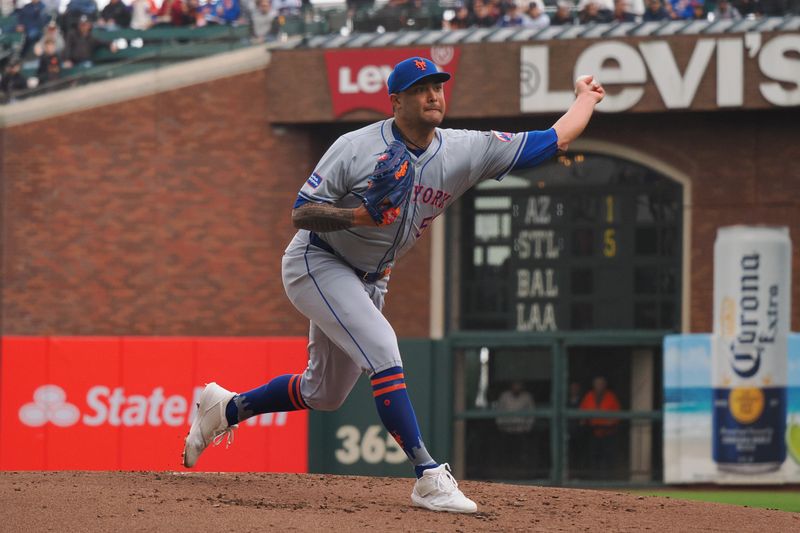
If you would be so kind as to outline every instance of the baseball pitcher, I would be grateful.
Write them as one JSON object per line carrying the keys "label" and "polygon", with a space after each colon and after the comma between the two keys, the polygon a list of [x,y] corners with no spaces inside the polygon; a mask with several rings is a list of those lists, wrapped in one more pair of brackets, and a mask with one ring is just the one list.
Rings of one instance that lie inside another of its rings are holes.
{"label": "baseball pitcher", "polygon": [[405,385],[402,360],[394,330],[382,313],[391,268],[397,259],[404,255],[442,212],[474,184],[487,179],[501,180],[510,170],[534,166],[552,157],[580,135],[606,92],[591,76],[580,77],[575,84],[576,99],[568,111],[549,130],[512,133],[441,129],[446,107],[442,85],[452,77],[426,58],[412,57],[397,64],[386,82],[394,116],[343,135],[326,152],[300,190],[292,212],[293,223],[299,230],[287,247],[281,264],[285,292],[295,307],[310,319],[308,367],[300,374],[278,376],[257,389],[237,394],[210,382],[199,397],[198,414],[185,441],[183,463],[192,468],[207,445],[232,437],[232,429],[245,419],[263,413],[304,409],[335,410],[342,404],[363,372],[370,376],[376,408],[385,427],[404,450],[418,477],[411,494],[412,504],[435,511],[474,513],[478,506],[461,492],[446,463],[440,464],[427,452]]}

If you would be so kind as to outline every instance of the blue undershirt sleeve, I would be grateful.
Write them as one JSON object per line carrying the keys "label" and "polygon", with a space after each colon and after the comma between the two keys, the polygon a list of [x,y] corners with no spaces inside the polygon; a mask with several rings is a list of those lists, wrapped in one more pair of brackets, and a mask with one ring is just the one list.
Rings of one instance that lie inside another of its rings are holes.
{"label": "blue undershirt sleeve", "polygon": [[531,131],[527,132],[527,138],[521,154],[512,169],[530,168],[539,164],[554,156],[558,150],[558,139],[555,129],[551,128],[543,131]]}

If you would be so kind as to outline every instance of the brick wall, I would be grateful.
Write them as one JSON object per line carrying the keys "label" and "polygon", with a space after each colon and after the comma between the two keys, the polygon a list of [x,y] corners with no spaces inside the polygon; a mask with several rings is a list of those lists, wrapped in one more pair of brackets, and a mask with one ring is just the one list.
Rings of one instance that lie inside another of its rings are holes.
{"label": "brick wall", "polygon": [[[582,137],[616,144],[668,164],[689,177],[692,183],[691,268],[690,276],[690,331],[695,332],[710,332],[712,328],[713,282],[713,246],[718,227],[737,224],[764,224],[788,226],[793,242],[793,301],[792,331],[800,331],[800,191],[797,145],[799,141],[797,125],[800,120],[800,108],[769,111],[638,114],[596,114]],[[548,128],[557,116],[538,116],[524,119],[484,120],[468,124],[482,129],[493,128],[508,131]],[[452,125],[460,127],[469,123],[459,120]]]}
{"label": "brick wall", "polygon": [[[288,215],[297,192],[323,148],[313,141],[313,129],[272,129],[267,121],[263,71],[2,130],[4,207],[3,228],[3,334],[33,335],[306,335],[308,322],[292,308],[283,291],[280,274],[281,254],[294,232]],[[427,252],[422,246],[416,252],[415,270],[398,268],[392,290],[416,295],[402,301],[391,299],[390,312],[401,336],[426,336],[428,331],[427,292],[408,289],[428,284],[428,277],[416,277],[417,267],[427,273]]]}
{"label": "brick wall", "polygon": [[[618,117],[601,116],[588,132],[591,136],[635,148],[675,167],[690,177],[692,185],[691,268],[690,302],[691,314],[690,330],[694,332],[708,332],[712,330],[713,296],[713,246],[718,227],[737,224],[764,224],[788,226],[794,243],[793,272],[800,272],[800,178],[797,172],[797,127],[792,125],[800,118],[800,109],[774,111],[652,115],[643,117],[624,116]],[[793,309],[800,309],[800,282],[795,274],[793,286]],[[793,331],[800,331],[800,313],[794,312]]]}
{"label": "brick wall", "polygon": [[[2,330],[4,334],[145,335],[305,335],[308,325],[285,298],[279,274],[281,253],[293,233],[289,217],[290,204],[313,165],[335,135],[358,124],[273,128],[268,121],[267,70],[3,130],[3,251]],[[713,282],[712,250],[717,226],[746,223],[788,224],[795,243],[793,272],[800,272],[800,189],[796,150],[800,108],[771,111],[596,115],[584,138],[616,143],[667,163],[690,177],[693,185],[690,307],[692,332],[710,331]],[[429,235],[395,268],[386,313],[401,336],[427,336],[429,319]],[[548,128],[556,116],[538,116],[521,119],[450,121],[448,126],[516,130]],[[793,308],[800,306],[800,283],[795,273]],[[793,330],[800,331],[800,313],[794,312]]]}

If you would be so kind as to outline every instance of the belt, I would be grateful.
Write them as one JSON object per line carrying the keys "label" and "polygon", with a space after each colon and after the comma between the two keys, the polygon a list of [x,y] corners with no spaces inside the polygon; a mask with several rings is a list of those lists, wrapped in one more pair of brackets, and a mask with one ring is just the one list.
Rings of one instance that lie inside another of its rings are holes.
{"label": "belt", "polygon": [[[369,273],[351,265],[345,261],[345,262],[363,282],[372,284],[382,279],[390,274],[392,268],[388,268],[382,271]],[[311,244],[336,256],[343,260],[329,244],[323,240],[314,232],[310,232],[310,244]]]}

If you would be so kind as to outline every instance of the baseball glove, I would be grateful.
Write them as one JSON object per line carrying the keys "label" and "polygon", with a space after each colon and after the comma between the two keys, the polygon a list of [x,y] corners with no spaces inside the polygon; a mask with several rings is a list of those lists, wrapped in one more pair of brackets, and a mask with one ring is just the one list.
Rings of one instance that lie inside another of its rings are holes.
{"label": "baseball glove", "polygon": [[394,140],[379,157],[372,175],[368,182],[368,188],[363,194],[355,193],[362,201],[365,207],[377,225],[385,225],[393,223],[400,214],[403,206],[411,191],[414,181],[414,167],[406,148],[402,142]]}

